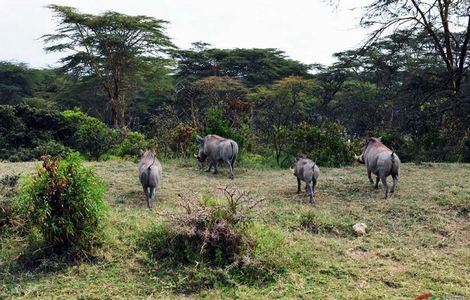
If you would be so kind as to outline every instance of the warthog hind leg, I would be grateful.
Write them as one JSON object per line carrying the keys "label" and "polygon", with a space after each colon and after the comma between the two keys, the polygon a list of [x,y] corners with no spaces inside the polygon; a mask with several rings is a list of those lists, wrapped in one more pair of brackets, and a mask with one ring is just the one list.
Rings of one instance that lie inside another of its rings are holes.
{"label": "warthog hind leg", "polygon": [[373,179],[372,181],[371,171],[368,170],[367,172],[368,176],[368,178],[371,184],[374,184]]}
{"label": "warthog hind leg", "polygon": [[209,161],[209,166],[207,170],[206,171],[206,172],[210,172],[212,167],[213,167],[213,165],[211,161]]}
{"label": "warthog hind leg", "polygon": [[230,179],[234,179],[234,170],[233,165],[232,165],[230,160],[226,161],[227,165],[228,163],[229,169],[229,177]]}
{"label": "warthog hind leg", "polygon": [[386,176],[381,176],[381,180],[384,187],[385,195],[385,199],[389,198],[388,197],[388,186]]}
{"label": "warthog hind leg", "polygon": [[374,188],[376,189],[380,188],[378,186],[380,178],[381,177],[377,176],[376,179]]}
{"label": "warthog hind leg", "polygon": [[300,193],[301,191],[301,181],[298,177],[297,179],[297,184],[298,186],[297,193]]}
{"label": "warthog hind leg", "polygon": [[394,193],[396,185],[397,185],[398,179],[398,175],[392,175],[393,183],[392,187],[390,191],[391,194]]}
{"label": "warthog hind leg", "polygon": [[149,187],[150,191],[149,195],[147,199],[148,208],[151,209],[153,208],[153,204],[156,191],[156,187]]}

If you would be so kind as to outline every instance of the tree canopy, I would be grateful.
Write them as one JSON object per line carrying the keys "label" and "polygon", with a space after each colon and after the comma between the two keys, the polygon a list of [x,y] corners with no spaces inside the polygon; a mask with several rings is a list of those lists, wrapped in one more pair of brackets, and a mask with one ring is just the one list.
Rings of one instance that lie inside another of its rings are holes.
{"label": "tree canopy", "polygon": [[128,101],[139,89],[144,84],[139,73],[147,69],[146,65],[152,64],[157,60],[164,60],[163,55],[174,47],[170,39],[164,32],[166,21],[146,16],[130,16],[114,12],[109,12],[99,15],[84,14],[71,7],[55,5],[49,5],[50,9],[54,11],[58,20],[58,26],[55,33],[43,35],[44,40],[48,45],[45,50],[50,51],[66,52],[66,56],[61,59],[64,69],[76,75],[85,77],[90,76],[94,77],[99,81],[105,92],[111,109],[113,124],[117,126],[125,126]]}

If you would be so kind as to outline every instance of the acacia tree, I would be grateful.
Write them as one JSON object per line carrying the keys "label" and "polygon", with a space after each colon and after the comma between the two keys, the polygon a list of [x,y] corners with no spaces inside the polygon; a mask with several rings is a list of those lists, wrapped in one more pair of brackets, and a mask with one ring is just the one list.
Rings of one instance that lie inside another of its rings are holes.
{"label": "acacia tree", "polygon": [[110,107],[114,126],[126,126],[126,114],[130,99],[143,84],[143,79],[139,72],[146,69],[144,65],[162,61],[164,54],[174,47],[168,36],[164,32],[166,21],[146,16],[130,16],[114,12],[107,12],[100,15],[84,14],[71,7],[55,5],[47,6],[54,12],[58,22],[56,33],[44,35],[43,39],[47,45],[46,51],[68,53],[61,60],[64,70],[82,77],[94,77],[99,81],[107,96],[107,100]]}
{"label": "acacia tree", "polygon": [[391,30],[414,29],[422,30],[426,32],[434,45],[437,56],[445,66],[448,76],[449,88],[453,94],[459,93],[461,88],[461,84],[468,66],[468,49],[470,38],[470,1],[466,0],[373,0],[369,5],[365,7],[365,13],[361,21],[361,25],[374,28],[369,42],[374,42],[383,34],[388,34]]}

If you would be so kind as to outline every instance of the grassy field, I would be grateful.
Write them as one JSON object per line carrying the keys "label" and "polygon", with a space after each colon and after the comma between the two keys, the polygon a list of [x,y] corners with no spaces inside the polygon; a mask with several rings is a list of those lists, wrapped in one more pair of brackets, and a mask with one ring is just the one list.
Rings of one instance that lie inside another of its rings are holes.
{"label": "grassy field", "polygon": [[[403,164],[397,190],[391,199],[383,200],[383,190],[376,191],[369,185],[364,166],[322,169],[317,190],[317,206],[308,205],[306,194],[296,195],[296,181],[289,170],[258,170],[246,168],[237,168],[235,181],[227,179],[226,169],[216,176],[197,169],[196,164],[173,161],[164,163],[164,180],[157,194],[155,210],[147,211],[136,173],[136,164],[126,161],[110,161],[90,164],[103,178],[108,188],[106,199],[110,207],[108,221],[109,240],[95,261],[78,264],[66,264],[46,259],[33,268],[21,266],[16,259],[25,251],[26,240],[16,236],[0,236],[0,298],[90,299],[171,298],[238,298],[242,299],[265,298],[344,299],[411,299],[419,294],[430,292],[439,297],[460,295],[470,300],[470,165],[456,164]],[[214,284],[193,292],[187,292],[187,271],[169,270],[163,273],[158,267],[159,262],[151,261],[146,252],[139,247],[138,241],[144,231],[161,220],[165,213],[174,210],[176,194],[190,190],[213,193],[218,187],[227,185],[248,191],[266,199],[265,205],[259,208],[255,231],[266,246],[261,254],[282,267],[272,280],[256,284],[245,283],[241,281]],[[35,163],[0,163],[0,175],[32,173]],[[369,231],[364,237],[355,237],[350,228],[356,222],[367,223]],[[302,226],[311,216],[315,216],[315,228]]]}

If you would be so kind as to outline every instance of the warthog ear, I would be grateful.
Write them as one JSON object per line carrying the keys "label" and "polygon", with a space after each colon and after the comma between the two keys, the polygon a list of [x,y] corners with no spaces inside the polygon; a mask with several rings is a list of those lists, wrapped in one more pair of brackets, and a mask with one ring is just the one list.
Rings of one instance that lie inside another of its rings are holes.
{"label": "warthog ear", "polygon": [[382,137],[378,137],[377,140],[378,142],[382,142]]}
{"label": "warthog ear", "polygon": [[202,143],[204,140],[204,138],[199,135],[196,136],[196,140],[198,143]]}
{"label": "warthog ear", "polygon": [[144,155],[144,152],[141,148],[139,151],[139,155],[142,156]]}

